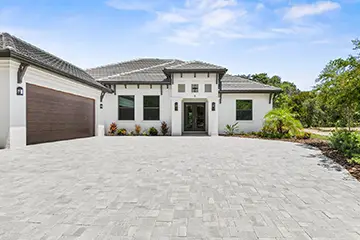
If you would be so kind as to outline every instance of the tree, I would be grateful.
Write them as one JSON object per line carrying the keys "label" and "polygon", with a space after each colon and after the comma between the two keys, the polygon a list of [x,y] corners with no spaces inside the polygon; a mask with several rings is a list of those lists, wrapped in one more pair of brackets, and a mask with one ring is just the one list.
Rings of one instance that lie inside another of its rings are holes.
{"label": "tree", "polygon": [[[360,54],[359,52],[355,57],[351,55],[345,59],[340,58],[330,61],[322,71],[317,80],[316,91],[318,92],[320,101],[325,104],[333,111],[334,111],[344,119],[348,128],[350,130],[358,114],[360,106]],[[360,50],[360,42],[358,39],[353,41],[354,46],[354,50]]]}

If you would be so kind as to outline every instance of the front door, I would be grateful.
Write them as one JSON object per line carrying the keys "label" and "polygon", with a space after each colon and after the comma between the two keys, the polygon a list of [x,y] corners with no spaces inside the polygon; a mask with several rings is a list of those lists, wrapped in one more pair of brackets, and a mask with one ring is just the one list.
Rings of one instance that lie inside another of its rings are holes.
{"label": "front door", "polygon": [[187,132],[205,132],[206,130],[205,106],[205,103],[184,103],[184,131]]}

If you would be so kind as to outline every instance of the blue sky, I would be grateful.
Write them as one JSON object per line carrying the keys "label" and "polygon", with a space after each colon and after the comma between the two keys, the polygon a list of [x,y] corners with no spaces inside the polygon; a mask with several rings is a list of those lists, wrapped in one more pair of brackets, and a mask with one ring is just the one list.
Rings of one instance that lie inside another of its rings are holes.
{"label": "blue sky", "polygon": [[200,60],[213,63],[227,67],[232,74],[267,72],[271,75],[280,75],[284,80],[294,82],[302,90],[311,89],[318,74],[329,60],[339,57],[344,57],[352,52],[351,40],[360,36],[360,0],[317,1],[303,0],[261,0],[257,1],[243,0],[88,0],[61,0],[57,1],[47,0],[0,0],[0,30],[11,33],[60,57],[81,67],[86,68],[143,57],[174,58],[185,60]]}

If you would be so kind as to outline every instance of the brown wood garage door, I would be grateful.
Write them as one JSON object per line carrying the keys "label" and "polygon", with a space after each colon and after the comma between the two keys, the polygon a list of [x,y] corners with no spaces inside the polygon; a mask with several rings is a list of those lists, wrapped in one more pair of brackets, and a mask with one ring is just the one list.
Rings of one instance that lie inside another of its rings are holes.
{"label": "brown wood garage door", "polygon": [[87,137],[95,136],[95,103],[93,99],[86,98],[75,95],[46,88],[30,84],[26,84],[27,118],[27,144],[33,144]]}

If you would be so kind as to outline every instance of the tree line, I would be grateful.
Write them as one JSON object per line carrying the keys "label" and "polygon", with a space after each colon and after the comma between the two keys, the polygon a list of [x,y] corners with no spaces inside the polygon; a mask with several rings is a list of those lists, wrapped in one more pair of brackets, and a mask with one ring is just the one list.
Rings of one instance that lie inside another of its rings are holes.
{"label": "tree line", "polygon": [[251,74],[238,76],[261,83],[281,88],[284,91],[276,96],[274,103],[274,108],[287,109],[301,122],[304,127],[354,127],[360,125],[360,39],[352,40],[354,53],[345,58],[338,58],[329,62],[321,72],[315,82],[315,87],[310,91],[300,91],[294,83],[282,80],[280,76],[270,76],[266,73]]}

